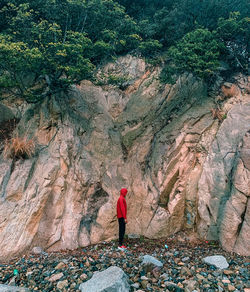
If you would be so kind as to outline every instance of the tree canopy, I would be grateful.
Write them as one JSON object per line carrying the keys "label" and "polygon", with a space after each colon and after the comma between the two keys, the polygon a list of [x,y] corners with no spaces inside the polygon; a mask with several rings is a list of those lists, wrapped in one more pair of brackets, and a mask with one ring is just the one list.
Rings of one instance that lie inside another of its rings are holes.
{"label": "tree canopy", "polygon": [[137,54],[149,58],[154,58],[158,55],[166,56],[165,61],[167,67],[164,72],[170,77],[185,71],[189,71],[201,78],[209,79],[212,75],[217,73],[221,60],[227,62],[231,70],[247,71],[248,67],[249,37],[249,20],[247,16],[249,11],[249,4],[247,0],[136,0],[42,0],[1,0],[0,5],[0,91],[20,96],[30,102],[35,102],[46,96],[68,88],[72,84],[77,83],[83,79],[92,79],[95,68],[105,61],[127,53]]}

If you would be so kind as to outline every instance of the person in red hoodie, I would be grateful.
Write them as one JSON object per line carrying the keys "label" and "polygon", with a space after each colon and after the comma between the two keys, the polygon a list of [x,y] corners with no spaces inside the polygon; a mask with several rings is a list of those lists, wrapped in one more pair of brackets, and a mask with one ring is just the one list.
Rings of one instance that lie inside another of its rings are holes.
{"label": "person in red hoodie", "polygon": [[119,245],[118,249],[122,250],[127,248],[123,245],[123,240],[124,238],[127,221],[127,206],[125,196],[126,196],[128,191],[126,188],[122,188],[120,191],[120,196],[117,202],[117,215],[119,226]]}

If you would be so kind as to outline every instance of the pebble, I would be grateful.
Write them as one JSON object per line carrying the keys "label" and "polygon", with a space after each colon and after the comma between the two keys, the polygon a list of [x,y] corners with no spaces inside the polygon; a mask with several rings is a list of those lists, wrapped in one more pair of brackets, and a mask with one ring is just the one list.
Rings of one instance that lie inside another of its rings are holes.
{"label": "pebble", "polygon": [[64,262],[60,262],[55,268],[57,270],[58,270],[62,269],[66,267],[66,264]]}
{"label": "pebble", "polygon": [[64,275],[63,273],[57,273],[59,274],[55,274],[51,276],[48,280],[48,281],[53,282],[58,280],[62,278]]}
{"label": "pebble", "polygon": [[205,280],[204,276],[203,276],[199,274],[196,275],[196,276],[198,280]]}
{"label": "pebble", "polygon": [[62,281],[59,281],[57,284],[57,288],[61,290],[62,289],[68,286],[68,281],[66,280]]}
{"label": "pebble", "polygon": [[136,288],[136,289],[140,287],[140,284],[139,283],[135,283],[131,285],[132,287]]}
{"label": "pebble", "polygon": [[144,289],[147,288],[148,281],[144,280],[141,282],[141,284]]}
{"label": "pebble", "polygon": [[84,273],[80,275],[80,279],[84,281],[85,280],[89,277]]}
{"label": "pebble", "polygon": [[235,291],[237,289],[235,287],[230,284],[227,286],[227,287],[229,291]]}

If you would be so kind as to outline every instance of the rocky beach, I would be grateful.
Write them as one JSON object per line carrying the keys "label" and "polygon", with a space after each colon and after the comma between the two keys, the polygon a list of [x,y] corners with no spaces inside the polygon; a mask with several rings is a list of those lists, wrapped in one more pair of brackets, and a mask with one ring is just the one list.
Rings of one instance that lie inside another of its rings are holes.
{"label": "rocky beach", "polygon": [[[117,241],[105,242],[72,251],[65,251],[49,253],[36,249],[37,254],[27,254],[8,263],[0,263],[0,284],[11,285],[13,290],[5,290],[7,286],[0,286],[0,291],[85,291],[80,285],[91,279],[96,271],[101,272],[112,266],[120,267],[125,274],[131,291],[209,291],[240,291],[249,292],[250,286],[249,276],[250,258],[227,252],[221,249],[216,241],[189,240],[183,232],[168,238],[156,240],[144,238],[127,238],[126,243],[128,247],[126,252],[117,250]],[[219,268],[214,265],[210,265],[204,262],[205,257],[219,255],[225,257],[224,267]],[[143,264],[143,259],[146,255],[154,257],[156,262],[148,265]],[[161,263],[163,267],[157,266],[157,260]],[[14,286],[20,287],[15,290]]]}

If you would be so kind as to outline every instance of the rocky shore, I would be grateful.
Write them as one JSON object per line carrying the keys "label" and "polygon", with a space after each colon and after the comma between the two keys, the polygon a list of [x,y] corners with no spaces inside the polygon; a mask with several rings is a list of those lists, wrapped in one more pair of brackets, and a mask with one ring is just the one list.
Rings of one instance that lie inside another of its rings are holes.
{"label": "rocky shore", "polygon": [[[127,276],[131,291],[206,291],[210,292],[217,291],[239,291],[250,292],[250,286],[249,272],[250,264],[250,258],[223,251],[214,240],[210,242],[197,240],[193,241],[186,241],[181,234],[166,239],[156,240],[141,238],[133,239],[129,238],[126,241],[128,248],[126,252],[118,251],[116,241],[106,242],[72,251],[63,251],[56,253],[27,254],[21,258],[12,261],[12,262],[0,264],[0,284],[13,286],[18,286],[19,290],[12,291],[25,291],[21,287],[30,289],[28,291],[80,291],[80,285],[85,282],[91,279],[93,275],[96,271],[103,271],[112,266],[120,267],[124,271]],[[228,268],[220,269],[215,267],[204,262],[204,257],[218,255],[224,256],[228,264]],[[142,265],[142,260],[145,255],[151,255],[163,264],[162,268]],[[0,291],[10,291],[12,290],[6,290],[0,285]]]}

